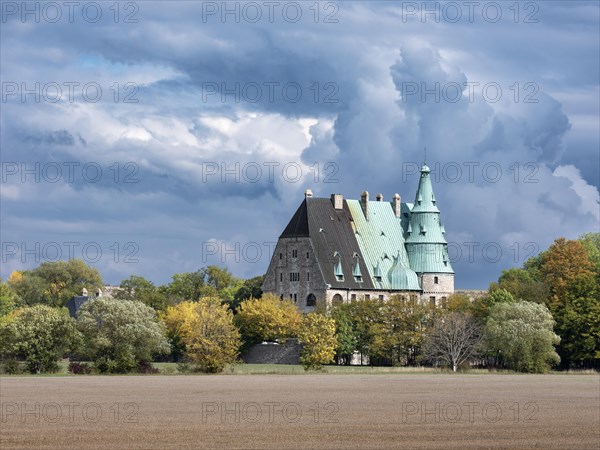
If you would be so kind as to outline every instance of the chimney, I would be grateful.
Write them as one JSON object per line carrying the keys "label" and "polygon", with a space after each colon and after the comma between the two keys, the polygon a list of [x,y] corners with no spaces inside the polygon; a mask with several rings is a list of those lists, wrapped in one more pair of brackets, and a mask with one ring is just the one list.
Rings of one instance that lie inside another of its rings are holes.
{"label": "chimney", "polygon": [[368,191],[364,191],[361,195],[361,206],[366,219],[367,220],[369,219],[368,214],[368,209],[369,195]]}
{"label": "chimney", "polygon": [[102,290],[98,288],[96,292],[96,297],[101,297],[102,295]]}
{"label": "chimney", "polygon": [[306,189],[305,194],[305,198],[313,197],[313,193],[311,189]]}
{"label": "chimney", "polygon": [[399,219],[401,215],[401,198],[400,196],[397,192],[393,197],[393,201],[392,203],[395,215]]}
{"label": "chimney", "polygon": [[383,195],[380,193],[379,192],[376,196],[376,200],[379,202],[383,201]]}
{"label": "chimney", "polygon": [[339,210],[343,209],[343,195],[341,194],[332,194],[331,196],[331,200],[333,204],[334,208],[334,209]]}

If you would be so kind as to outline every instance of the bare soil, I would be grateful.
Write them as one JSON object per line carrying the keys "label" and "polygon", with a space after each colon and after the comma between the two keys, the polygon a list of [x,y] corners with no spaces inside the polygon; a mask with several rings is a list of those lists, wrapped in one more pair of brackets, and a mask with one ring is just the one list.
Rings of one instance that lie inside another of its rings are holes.
{"label": "bare soil", "polygon": [[204,448],[302,449],[463,448],[493,448],[600,449],[600,378],[596,375],[501,375],[401,374],[397,375],[264,375],[9,377],[0,378],[1,413],[0,448],[79,449],[127,448],[132,449]]}

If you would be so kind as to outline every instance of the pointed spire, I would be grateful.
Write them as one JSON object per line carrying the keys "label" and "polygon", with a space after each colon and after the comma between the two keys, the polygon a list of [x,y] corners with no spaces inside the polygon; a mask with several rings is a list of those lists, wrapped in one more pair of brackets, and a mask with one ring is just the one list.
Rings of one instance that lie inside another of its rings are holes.
{"label": "pointed spire", "polygon": [[424,161],[421,171],[419,183],[415,199],[415,204],[411,212],[439,212],[438,208],[437,208],[430,175],[430,170]]}
{"label": "pointed spire", "polygon": [[416,193],[414,206],[411,210],[410,219],[407,229],[407,234],[405,239],[411,268],[417,273],[452,273],[452,269],[447,258],[447,242],[444,235],[445,230],[440,218],[440,214],[434,193],[430,175],[431,171],[424,160],[421,170],[418,188]]}

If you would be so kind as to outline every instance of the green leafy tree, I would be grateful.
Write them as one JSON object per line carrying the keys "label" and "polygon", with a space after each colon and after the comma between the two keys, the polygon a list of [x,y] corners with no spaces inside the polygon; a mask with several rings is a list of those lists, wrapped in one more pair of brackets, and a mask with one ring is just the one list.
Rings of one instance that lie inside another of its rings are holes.
{"label": "green leafy tree", "polygon": [[587,251],[588,257],[594,266],[594,270],[600,282],[600,233],[588,233],[581,236],[579,240]]}
{"label": "green leafy tree", "polygon": [[38,374],[44,372],[55,372],[58,368],[58,362],[67,352],[72,350],[78,341],[78,335],[74,320],[70,317],[65,309],[54,308],[44,305],[36,305],[31,307],[21,308],[4,317],[0,324],[0,336],[3,342],[2,349],[5,358],[23,358],[30,373]]}
{"label": "green leafy tree", "polygon": [[18,304],[25,306],[32,306],[40,303],[44,303],[44,298],[45,284],[44,280],[34,274],[30,271],[13,271],[10,275],[7,281],[11,291],[14,292],[18,299]]}
{"label": "green leafy tree", "polygon": [[11,288],[9,284],[2,281],[0,281],[0,317],[5,316],[10,313],[14,310],[19,306],[20,302],[18,297]]}
{"label": "green leafy tree", "polygon": [[491,308],[485,329],[487,348],[493,353],[499,355],[501,360],[506,367],[517,371],[542,373],[548,371],[551,365],[559,363],[560,359],[553,346],[560,342],[560,338],[553,331],[554,321],[550,312],[545,305],[529,302],[518,302],[516,303],[498,303]]}
{"label": "green leafy tree", "polygon": [[513,295],[507,290],[503,288],[496,287],[491,289],[486,295],[478,298],[473,302],[471,312],[475,318],[484,324],[488,317],[491,309],[494,305],[502,303],[514,303],[517,301]]}
{"label": "green leafy tree", "polygon": [[113,296],[117,299],[122,300],[139,301],[151,307],[157,311],[165,311],[168,305],[168,299],[166,294],[160,290],[150,281],[145,279],[144,277],[132,275],[129,279],[123,280],[120,284],[120,290]]}
{"label": "green leafy tree", "polygon": [[171,305],[186,300],[196,301],[204,297],[219,297],[221,300],[229,302],[233,300],[235,292],[242,284],[241,280],[236,278],[225,268],[210,265],[195,272],[174,274],[171,281],[166,290]]}
{"label": "green leafy tree", "polygon": [[568,283],[561,301],[553,302],[550,307],[556,323],[555,330],[561,339],[558,351],[561,358],[561,364],[563,368],[583,368],[592,366],[593,361],[600,359],[600,287],[594,274],[582,274]]}
{"label": "green leafy tree", "polygon": [[200,271],[203,277],[204,283],[207,286],[213,287],[219,295],[225,290],[230,287],[235,285],[236,279],[226,268],[222,268],[218,266],[211,265],[204,268]]}
{"label": "green leafy tree", "polygon": [[45,304],[51,306],[64,306],[72,296],[81,294],[83,287],[92,293],[103,286],[102,278],[98,270],[90,267],[82,260],[74,259],[67,261],[47,262],[30,271],[14,272],[9,278],[9,283],[17,294],[24,305]]}
{"label": "green leafy tree", "polygon": [[533,302],[547,304],[549,300],[549,291],[547,283],[542,279],[538,267],[541,267],[541,258],[538,258],[534,264],[529,263],[529,269],[513,268],[503,271],[497,283],[490,284],[490,293],[500,289],[504,289],[508,292],[516,299]]}
{"label": "green leafy tree", "polygon": [[137,368],[140,363],[151,361],[154,355],[168,353],[169,345],[165,336],[163,324],[157,320],[155,311],[150,307],[138,301],[130,301],[113,299],[108,297],[101,297],[86,302],[78,312],[78,327],[83,336],[85,344],[81,351],[82,355],[94,361],[98,370],[104,372],[125,373]]}
{"label": "green leafy tree", "polygon": [[470,313],[474,311],[474,306],[469,297],[465,294],[459,293],[454,293],[456,294],[451,294],[448,298],[446,307],[449,312],[453,312]]}
{"label": "green leafy tree", "polygon": [[365,299],[348,304],[350,319],[351,317],[354,337],[356,342],[356,349],[362,356],[369,357],[369,361],[373,363],[373,357],[377,357],[381,354],[385,339],[385,329],[383,326],[383,315],[382,304],[380,301],[372,299],[368,300]]}
{"label": "green leafy tree", "polygon": [[318,313],[308,313],[303,318],[299,330],[298,337],[299,341],[302,345],[300,360],[306,370],[318,370],[322,369],[323,364],[333,363],[337,344],[335,320]]}
{"label": "green leafy tree", "polygon": [[170,336],[177,336],[178,340],[183,344],[187,358],[193,362],[199,370],[212,373],[221,372],[227,364],[233,363],[237,358],[241,344],[240,334],[233,322],[233,313],[217,298],[206,297],[197,302],[182,302],[177,305],[169,307],[163,317]]}
{"label": "green leafy tree", "polygon": [[243,281],[241,285],[236,289],[233,295],[233,300],[228,302],[230,308],[236,313],[239,306],[242,302],[248,299],[252,298],[257,299],[261,298],[263,293],[261,289],[262,284],[264,280],[264,276],[258,276]]}
{"label": "green leafy tree", "polygon": [[293,302],[286,300],[281,300],[276,296],[272,294],[267,294],[258,299],[250,299],[243,302],[240,307],[238,313],[235,317],[235,321],[241,332],[244,343],[247,344],[259,343],[265,341],[280,341],[297,335],[301,320],[301,315]]}
{"label": "green leafy tree", "polygon": [[177,273],[172,276],[172,281],[168,286],[167,291],[169,298],[169,303],[172,304],[187,300],[196,301],[203,296],[204,278],[202,273],[199,269],[198,271],[189,273]]}
{"label": "green leafy tree", "polygon": [[351,310],[352,304],[343,304],[332,308],[331,313],[330,313],[335,322],[337,339],[336,358],[338,362],[347,365],[351,363],[352,357],[357,348],[357,339],[354,331]]}
{"label": "green leafy tree", "polygon": [[338,355],[345,354],[347,360],[355,350],[360,352],[362,356],[368,356],[371,364],[417,364],[427,330],[431,323],[436,312],[435,308],[416,299],[405,298],[401,296],[394,296],[384,303],[378,299],[363,300],[337,306],[332,309],[331,315],[336,321],[338,329],[338,342],[343,343],[345,347],[338,349]]}
{"label": "green leafy tree", "polygon": [[403,364],[416,365],[420,358],[427,334],[436,316],[440,311],[428,303],[421,302],[398,295],[390,298],[383,306],[383,316],[387,337],[386,344],[383,349],[394,364]]}

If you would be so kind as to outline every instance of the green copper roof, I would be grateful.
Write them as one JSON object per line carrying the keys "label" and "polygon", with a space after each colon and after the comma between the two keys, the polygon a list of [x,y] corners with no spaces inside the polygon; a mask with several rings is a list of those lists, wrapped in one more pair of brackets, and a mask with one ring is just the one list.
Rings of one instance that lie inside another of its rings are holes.
{"label": "green copper roof", "polygon": [[400,218],[396,217],[391,203],[380,201],[369,201],[368,206],[369,221],[366,220],[359,200],[345,200],[351,215],[356,238],[370,276],[376,289],[393,290],[420,290],[419,280],[416,274],[409,266],[409,262],[404,243]]}
{"label": "green copper roof", "polygon": [[406,209],[410,208],[410,214],[403,208],[402,212],[408,214],[408,219],[403,213],[403,227],[410,266],[416,273],[454,273],[448,257],[447,244],[444,236],[445,230],[440,217],[440,213],[437,207],[430,177],[430,171],[425,163],[421,169],[421,174],[415,202],[411,209],[407,204]]}
{"label": "green copper roof", "polygon": [[421,169],[421,174],[417,191],[415,198],[415,202],[412,209],[412,212],[435,212],[439,213],[439,209],[437,208],[430,177],[430,171],[425,162]]}

